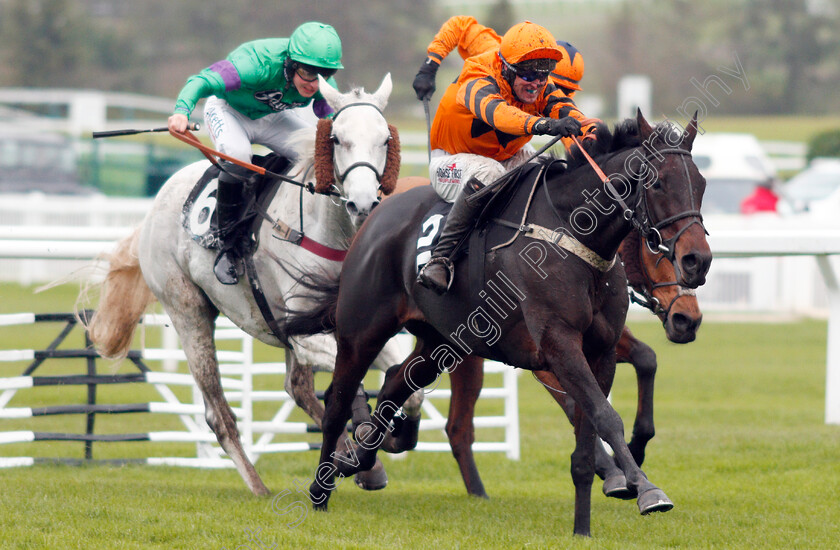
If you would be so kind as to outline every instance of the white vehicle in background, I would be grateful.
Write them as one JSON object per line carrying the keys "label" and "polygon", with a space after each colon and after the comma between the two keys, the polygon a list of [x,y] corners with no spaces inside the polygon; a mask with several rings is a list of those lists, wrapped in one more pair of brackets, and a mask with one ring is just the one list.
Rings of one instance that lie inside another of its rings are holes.
{"label": "white vehicle in background", "polygon": [[790,179],[787,183],[780,187],[780,195],[779,212],[785,214],[793,214],[809,212],[816,214],[824,214],[835,217],[840,210],[840,158],[817,158],[811,161],[807,168]]}
{"label": "white vehicle in background", "polygon": [[742,133],[706,133],[697,135],[692,151],[694,161],[707,182],[702,208],[703,214],[739,214],[741,202],[753,192],[757,186],[775,185],[777,174],[775,167],[755,136]]}

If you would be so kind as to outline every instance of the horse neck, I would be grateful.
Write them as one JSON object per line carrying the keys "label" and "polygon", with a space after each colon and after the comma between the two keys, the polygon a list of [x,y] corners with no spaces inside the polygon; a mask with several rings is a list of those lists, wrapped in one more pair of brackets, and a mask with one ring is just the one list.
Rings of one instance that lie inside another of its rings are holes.
{"label": "horse neck", "polygon": [[[633,227],[623,216],[623,208],[608,192],[593,168],[586,164],[571,171],[549,179],[546,183],[549,187],[554,205],[554,228],[558,223],[575,238],[606,260],[614,258],[622,241]],[[620,174],[630,187],[629,196],[624,199],[625,204],[632,206],[635,202],[638,184],[637,179],[628,174],[624,166],[625,161],[635,149],[631,149],[611,156],[599,166],[611,179]],[[557,221],[557,214],[562,218]]]}

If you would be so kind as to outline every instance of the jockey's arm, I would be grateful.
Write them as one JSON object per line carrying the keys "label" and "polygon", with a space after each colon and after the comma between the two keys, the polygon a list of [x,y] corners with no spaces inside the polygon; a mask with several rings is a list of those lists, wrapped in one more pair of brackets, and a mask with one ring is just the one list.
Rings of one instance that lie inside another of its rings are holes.
{"label": "jockey's arm", "polygon": [[189,77],[185,85],[182,89],[177,98],[174,110],[174,114],[181,114],[189,118],[198,101],[211,95],[224,93],[225,89],[225,82],[220,74],[208,68],[195,75]]}
{"label": "jockey's arm", "polygon": [[419,98],[430,97],[435,90],[435,75],[442,62],[457,46],[460,56],[464,59],[498,48],[501,38],[494,30],[479,23],[474,17],[461,15],[452,17],[444,23],[427,48],[427,57],[417,73],[413,86]]}
{"label": "jockey's arm", "polygon": [[[596,139],[595,135],[596,125],[602,121],[599,119],[586,117],[578,108],[571,97],[566,96],[561,90],[555,89],[548,94],[547,116],[559,119],[569,116],[581,122],[581,131],[583,135],[583,139]],[[575,143],[571,138],[562,138],[561,141],[567,150]]]}
{"label": "jockey's arm", "polygon": [[499,47],[501,38],[494,30],[479,23],[473,16],[452,16],[446,21],[427,48],[427,55],[439,63],[452,51],[457,47],[462,58],[465,59]]}
{"label": "jockey's arm", "polygon": [[457,102],[471,111],[475,117],[481,120],[496,130],[509,134],[518,136],[532,134],[534,126],[542,117],[529,114],[508,103],[500,93],[497,84],[489,77],[483,77],[469,80],[463,83],[458,91],[456,98]]}

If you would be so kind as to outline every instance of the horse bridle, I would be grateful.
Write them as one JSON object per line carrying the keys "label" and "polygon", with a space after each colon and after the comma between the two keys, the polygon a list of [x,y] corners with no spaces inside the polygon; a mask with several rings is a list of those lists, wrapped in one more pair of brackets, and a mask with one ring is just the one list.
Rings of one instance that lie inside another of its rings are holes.
{"label": "horse bridle", "polygon": [[[652,224],[645,188],[654,183],[647,185],[642,181],[642,174],[638,176],[637,184],[638,194],[633,208],[629,207],[615,188],[609,179],[582,146],[577,138],[573,137],[581,152],[600,178],[614,200],[621,206],[624,219],[631,223],[635,229],[639,231],[651,252],[664,254],[670,261],[674,261],[676,254],[675,248],[677,240],[692,224],[699,223],[707,235],[708,233],[702,221],[702,213],[698,210],[689,210]],[[659,230],[678,221],[690,217],[697,218],[682,228],[670,239],[664,241]],[[650,155],[645,156],[644,161],[649,164],[654,153],[660,156],[667,154],[691,155],[690,151],[678,148],[668,148],[653,151]],[[688,168],[684,158],[683,165],[688,175]],[[659,242],[654,244],[652,236]],[[692,189],[688,189],[693,198]],[[643,216],[639,212],[642,206]],[[689,186],[692,182],[688,177]]]}
{"label": "horse bridle", "polygon": [[[683,233],[694,224],[699,224],[705,233],[709,235],[703,223],[702,215],[699,209],[689,210],[667,218],[651,225],[651,217],[646,194],[644,189],[640,189],[636,207],[637,209],[640,202],[643,204],[644,218],[635,222],[631,221],[640,231],[650,251],[654,253],[662,253],[669,261],[674,262],[676,254],[676,243]],[[691,156],[691,151],[679,148],[668,148],[655,151],[645,156],[645,162],[650,163],[651,156],[657,155],[674,154],[681,155],[686,178],[689,183],[689,195],[693,198],[693,192],[692,185],[685,156]],[[687,218],[694,218],[691,222],[683,226],[668,240],[663,239],[660,230],[678,221]],[[643,187],[647,187],[640,179],[639,184]],[[634,210],[633,214],[635,219],[637,210]]]}
{"label": "horse bridle", "polygon": [[[638,248],[638,260],[641,271],[645,281],[643,288],[638,289],[631,285],[628,285],[628,292],[630,301],[639,305],[649,310],[661,320],[664,325],[667,321],[671,309],[679,298],[686,296],[695,296],[694,291],[681,286],[677,281],[655,283],[650,276],[643,257],[643,251],[640,245]],[[658,288],[666,287],[668,286],[678,286],[678,291],[675,297],[664,307],[659,299],[652,294]],[[668,258],[653,250],[652,252],[659,255],[655,265]]]}
{"label": "horse bridle", "polygon": [[[377,182],[381,188],[381,182],[385,172],[380,173],[375,166],[368,162],[364,161],[360,161],[352,164],[346,168],[343,172],[339,172],[338,168],[334,161],[334,172],[337,183],[343,185],[345,179],[350,172],[357,168],[368,168],[373,171]],[[362,106],[368,106],[373,108],[385,119],[384,113],[378,106],[369,102],[354,102],[343,106],[333,115],[333,120],[337,119],[340,113],[351,107]],[[341,193],[336,184],[332,185],[340,195],[340,200],[348,200]],[[331,132],[330,138],[336,145],[337,139]],[[392,139],[389,135],[388,142]]]}

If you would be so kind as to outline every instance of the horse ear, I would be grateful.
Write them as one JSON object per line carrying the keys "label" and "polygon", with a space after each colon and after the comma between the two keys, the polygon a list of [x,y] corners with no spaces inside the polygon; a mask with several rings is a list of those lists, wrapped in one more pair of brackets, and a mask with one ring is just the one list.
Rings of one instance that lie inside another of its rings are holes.
{"label": "horse ear", "polygon": [[640,108],[637,108],[637,113],[636,118],[640,137],[642,141],[647,140],[653,133],[653,129],[643,115]]}
{"label": "horse ear", "polygon": [[333,162],[333,154],[334,146],[331,138],[332,128],[332,119],[319,119],[317,123],[314,158],[314,163],[316,183],[315,191],[319,193],[324,193],[330,190],[335,183],[334,176],[335,172]]}
{"label": "horse ear", "polygon": [[319,90],[321,94],[327,102],[334,110],[338,110],[341,96],[341,93],[331,85],[320,75],[318,75],[319,85]]}
{"label": "horse ear", "polygon": [[697,134],[698,128],[698,111],[696,110],[692,118],[687,127],[683,138],[682,143],[688,151],[691,151],[693,144],[693,142]]}
{"label": "horse ear", "polygon": [[373,95],[375,101],[380,109],[380,110],[384,110],[387,104],[392,88],[392,81],[390,73],[387,73],[379,87]]}
{"label": "horse ear", "polygon": [[390,195],[395,189],[399,175],[401,158],[399,134],[396,127],[389,124],[390,137],[384,171],[380,183],[381,192],[385,195]]}

